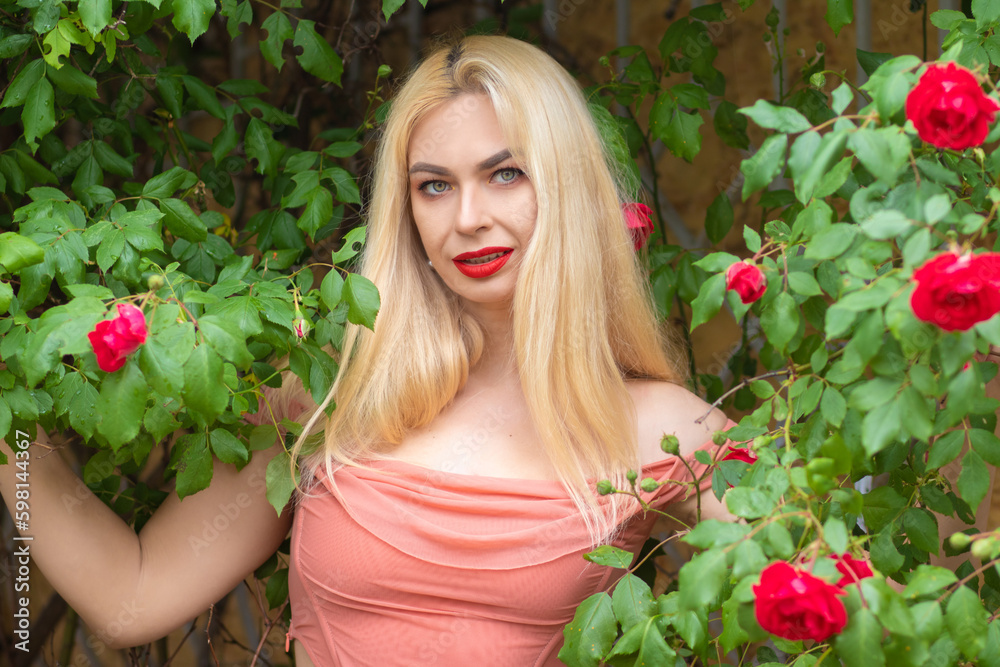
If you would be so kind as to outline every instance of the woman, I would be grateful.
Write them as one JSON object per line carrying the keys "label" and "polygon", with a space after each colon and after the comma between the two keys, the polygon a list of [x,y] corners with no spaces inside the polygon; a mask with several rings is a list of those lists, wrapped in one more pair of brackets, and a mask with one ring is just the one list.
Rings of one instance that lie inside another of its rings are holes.
{"label": "woman", "polygon": [[[453,664],[556,665],[564,627],[583,598],[612,586],[620,572],[586,562],[581,556],[602,541],[636,551],[649,534],[655,517],[626,495],[597,496],[595,480],[607,479],[624,489],[629,468],[659,480],[690,480],[688,467],[659,449],[663,434],[674,434],[696,474],[706,469],[692,457],[727,420],[680,386],[665,349],[620,208],[620,194],[578,85],[557,63],[533,46],[504,37],[469,37],[435,52],[419,66],[394,100],[377,156],[367,245],[360,270],[380,288],[383,305],[373,333],[354,328],[345,339],[343,370],[326,400],[340,406],[327,421],[323,409],[311,409],[297,381],[268,396],[271,417],[309,418],[305,431],[324,426],[323,445],[306,450],[296,442],[306,481],[294,511],[276,516],[264,497],[263,469],[279,445],[237,472],[219,463],[210,488],[182,502],[171,496],[137,536],[92,495],[67,513],[58,498],[75,480],[55,456],[32,463],[35,562],[93,629],[121,628],[108,644],[127,647],[161,636],[207,608],[272,554],[292,526],[290,593],[297,665]],[[694,521],[694,499],[683,485],[667,483],[644,498],[687,523]],[[195,549],[188,540],[233,503],[242,509],[226,531]],[[727,516],[711,494],[702,494],[702,516]],[[14,479],[4,468],[0,488],[10,504]],[[127,624],[116,620],[120,602],[135,610]]]}

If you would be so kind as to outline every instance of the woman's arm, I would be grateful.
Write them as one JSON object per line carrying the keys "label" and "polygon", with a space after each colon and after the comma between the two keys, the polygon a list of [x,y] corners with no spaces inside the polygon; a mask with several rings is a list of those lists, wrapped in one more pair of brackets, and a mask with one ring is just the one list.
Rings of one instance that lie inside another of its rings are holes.
{"label": "woman's arm", "polygon": [[[39,433],[40,442],[29,447],[30,521],[27,534],[31,561],[40,568],[48,580],[110,648],[134,646],[159,638],[198,615],[236,586],[277,549],[289,530],[292,514],[286,510],[279,519],[265,497],[265,472],[267,463],[280,450],[281,444],[254,454],[253,460],[238,473],[233,466],[215,461],[211,486],[181,501],[172,493],[138,534],[88,489],[55,451],[45,448],[45,434]],[[9,463],[0,467],[0,492],[13,516],[15,509],[16,474],[15,458],[8,454]]]}

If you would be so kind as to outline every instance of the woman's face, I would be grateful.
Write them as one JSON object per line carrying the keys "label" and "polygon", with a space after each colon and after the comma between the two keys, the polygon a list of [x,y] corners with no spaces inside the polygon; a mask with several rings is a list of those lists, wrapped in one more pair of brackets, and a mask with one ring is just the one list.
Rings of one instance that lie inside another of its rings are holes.
{"label": "woman's face", "polygon": [[415,127],[408,144],[408,158],[411,210],[424,250],[444,283],[469,304],[508,306],[512,299],[519,267],[534,230],[537,212],[535,190],[504,138],[489,97],[477,94],[464,94],[432,110]]}

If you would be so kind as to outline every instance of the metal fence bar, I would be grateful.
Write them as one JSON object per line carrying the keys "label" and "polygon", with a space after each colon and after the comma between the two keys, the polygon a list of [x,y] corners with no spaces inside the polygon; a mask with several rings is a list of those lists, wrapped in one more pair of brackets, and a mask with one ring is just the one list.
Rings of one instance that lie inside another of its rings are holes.
{"label": "metal fence bar", "polygon": [[[856,33],[856,48],[867,51],[872,51],[872,7],[871,0],[855,0],[854,4]],[[856,68],[856,84],[859,86],[867,81],[867,75],[859,63]]]}

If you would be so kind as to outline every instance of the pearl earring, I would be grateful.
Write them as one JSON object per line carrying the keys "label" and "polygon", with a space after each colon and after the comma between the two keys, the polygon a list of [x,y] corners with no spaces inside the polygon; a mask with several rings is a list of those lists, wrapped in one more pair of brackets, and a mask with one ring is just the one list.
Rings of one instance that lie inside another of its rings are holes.
{"label": "pearl earring", "polygon": [[427,261],[428,267],[432,270],[434,270],[434,267],[432,262],[429,258]]}

